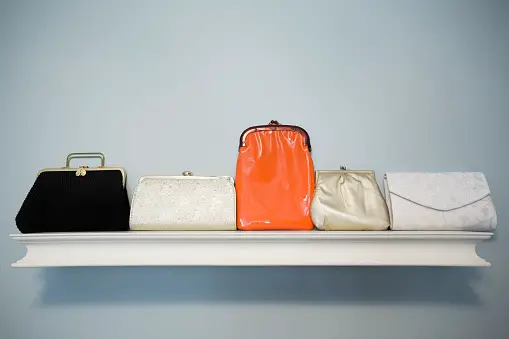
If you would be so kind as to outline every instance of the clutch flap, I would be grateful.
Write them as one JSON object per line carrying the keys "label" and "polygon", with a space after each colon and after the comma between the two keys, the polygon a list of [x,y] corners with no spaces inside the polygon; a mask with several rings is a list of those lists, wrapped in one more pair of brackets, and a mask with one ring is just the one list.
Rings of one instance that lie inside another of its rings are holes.
{"label": "clutch flap", "polygon": [[490,196],[490,190],[486,179],[483,173],[479,172],[439,172],[435,173],[427,172],[393,172],[385,174],[386,187],[388,188],[389,193],[422,206],[440,211],[448,211],[460,208],[466,206]]}

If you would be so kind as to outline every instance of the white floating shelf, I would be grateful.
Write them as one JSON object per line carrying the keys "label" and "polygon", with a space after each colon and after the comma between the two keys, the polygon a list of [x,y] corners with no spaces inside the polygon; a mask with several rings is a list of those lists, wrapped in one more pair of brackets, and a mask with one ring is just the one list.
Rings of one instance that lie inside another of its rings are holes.
{"label": "white floating shelf", "polygon": [[15,234],[10,237],[26,246],[27,252],[24,258],[11,265],[15,267],[95,266],[490,266],[490,263],[479,257],[476,252],[476,244],[491,237],[494,233],[478,232],[435,232],[381,231],[377,232],[275,231],[265,232],[225,231],[189,232],[138,232]]}

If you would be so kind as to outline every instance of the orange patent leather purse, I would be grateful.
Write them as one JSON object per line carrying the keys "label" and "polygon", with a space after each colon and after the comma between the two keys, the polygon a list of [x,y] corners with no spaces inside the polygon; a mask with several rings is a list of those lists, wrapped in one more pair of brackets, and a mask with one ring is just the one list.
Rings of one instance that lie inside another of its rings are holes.
{"label": "orange patent leather purse", "polygon": [[241,134],[236,170],[237,218],[237,228],[241,230],[310,230],[314,228],[310,214],[310,206],[315,188],[314,173],[314,167],[311,155],[311,145],[308,133],[301,127],[289,125],[282,125],[273,120],[269,125],[254,126],[247,129]]}

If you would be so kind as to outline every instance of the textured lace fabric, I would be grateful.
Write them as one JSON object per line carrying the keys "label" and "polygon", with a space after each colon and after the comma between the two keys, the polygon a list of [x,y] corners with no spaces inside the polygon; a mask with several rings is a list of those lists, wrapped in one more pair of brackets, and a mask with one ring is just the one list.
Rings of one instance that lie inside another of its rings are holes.
{"label": "textured lace fabric", "polygon": [[134,192],[130,218],[130,229],[135,230],[236,230],[235,217],[236,204],[235,195],[235,189],[232,177],[189,177],[183,176],[181,177],[145,177],[141,179]]}

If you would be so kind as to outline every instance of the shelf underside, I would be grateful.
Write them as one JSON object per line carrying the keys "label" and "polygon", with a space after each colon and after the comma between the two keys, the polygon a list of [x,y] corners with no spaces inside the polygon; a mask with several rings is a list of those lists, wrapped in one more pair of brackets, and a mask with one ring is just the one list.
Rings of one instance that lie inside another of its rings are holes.
{"label": "shelf underside", "polygon": [[281,231],[259,232],[230,231],[144,232],[80,233],[12,234],[12,239],[26,246],[27,250],[25,257],[12,264],[13,267],[97,266],[490,266],[490,263],[478,256],[476,252],[476,244],[490,238],[493,233],[477,232],[370,231],[359,232],[297,231]]}

